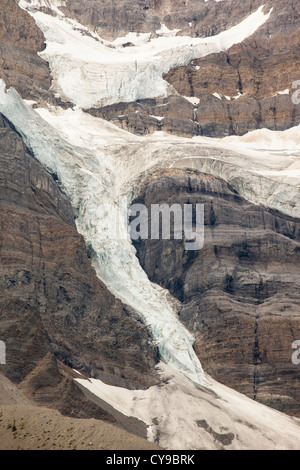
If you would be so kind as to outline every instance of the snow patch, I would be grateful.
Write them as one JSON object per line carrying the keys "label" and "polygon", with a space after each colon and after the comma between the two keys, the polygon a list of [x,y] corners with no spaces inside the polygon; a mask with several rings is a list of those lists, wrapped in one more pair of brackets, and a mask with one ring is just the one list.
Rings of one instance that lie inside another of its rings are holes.
{"label": "snow patch", "polygon": [[78,383],[125,415],[132,416],[141,420],[147,424],[148,441],[156,442],[163,448],[169,450],[217,450],[221,449],[236,450],[271,450],[298,449],[300,444],[300,420],[289,417],[277,411],[260,404],[210,379],[207,388],[198,387],[183,376],[166,365],[161,363],[157,369],[161,377],[161,385],[151,387],[147,390],[129,390],[122,388],[108,385],[99,380],[93,379],[86,380],[76,379]]}
{"label": "snow patch", "polygon": [[196,106],[200,103],[200,99],[196,97],[192,97],[184,96],[183,97],[195,106]]}
{"label": "snow patch", "polygon": [[222,100],[222,99],[221,95],[217,92],[216,92],[212,94],[214,96],[220,100]]}

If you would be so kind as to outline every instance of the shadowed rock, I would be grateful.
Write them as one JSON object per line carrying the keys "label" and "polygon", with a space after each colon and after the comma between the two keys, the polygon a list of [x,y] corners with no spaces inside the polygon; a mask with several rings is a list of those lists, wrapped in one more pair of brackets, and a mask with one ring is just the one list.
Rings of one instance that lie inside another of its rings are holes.
{"label": "shadowed rock", "polygon": [[200,203],[205,205],[205,242],[201,251],[186,251],[183,240],[173,240],[171,231],[171,240],[140,240],[134,242],[140,262],[150,279],[167,289],[181,301],[180,318],[195,336],[195,349],[205,370],[219,381],[255,399],[292,414],[300,416],[300,399],[298,383],[300,376],[300,369],[292,363],[292,342],[300,337],[300,278],[299,267],[300,245],[300,221],[249,203],[242,198],[223,181],[208,175],[177,170],[164,175],[157,175],[150,178],[136,202],[146,204],[147,208],[152,204],[193,204]]}

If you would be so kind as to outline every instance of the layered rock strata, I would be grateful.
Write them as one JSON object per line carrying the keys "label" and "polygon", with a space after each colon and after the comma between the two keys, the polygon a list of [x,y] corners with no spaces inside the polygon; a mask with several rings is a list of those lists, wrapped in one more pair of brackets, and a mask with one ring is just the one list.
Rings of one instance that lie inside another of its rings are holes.
{"label": "layered rock strata", "polygon": [[24,99],[38,101],[42,98],[49,99],[51,95],[49,91],[51,83],[50,71],[47,63],[37,55],[41,51],[45,48],[44,37],[42,33],[35,23],[34,19],[25,11],[20,8],[14,0],[2,0],[0,6],[0,76],[5,82],[7,87],[12,86],[19,92]]}
{"label": "layered rock strata", "polygon": [[204,204],[205,224],[204,228],[205,240],[203,248],[197,251],[187,251],[183,240],[168,239],[134,241],[139,261],[151,280],[166,288],[181,301],[181,306],[178,312],[181,320],[195,335],[195,348],[205,371],[221,382],[259,401],[300,417],[300,399],[299,390],[300,368],[292,362],[292,343],[300,337],[300,276],[299,267],[300,245],[300,221],[264,208],[249,203],[222,180],[205,174],[175,170],[170,170],[150,178],[136,202],[145,204],[150,209],[151,204],[194,204],[199,203]]}
{"label": "layered rock strata", "polygon": [[138,0],[133,3],[128,0],[117,1],[113,0],[109,2],[102,0],[89,0],[84,3],[77,0],[67,0],[60,8],[67,16],[72,17],[99,34],[104,39],[111,40],[125,36],[130,32],[147,33],[155,33],[161,29],[163,23],[169,30],[177,30],[177,34],[195,37],[205,37],[215,35],[240,22],[256,9],[265,3],[259,0],[247,0],[242,3],[237,0],[230,0],[220,3],[213,1],[206,2],[195,0]]}
{"label": "layered rock strata", "polygon": [[241,43],[231,47],[228,51],[194,60],[186,67],[181,67],[169,71],[164,77],[177,91],[182,96],[197,97],[200,101],[195,112],[195,121],[199,123],[199,131],[200,135],[221,136],[234,134],[241,135],[252,130],[265,127],[272,130],[284,130],[300,123],[300,107],[293,99],[296,83],[299,79],[300,25],[300,13],[298,3],[293,0],[289,0],[283,4],[278,1],[268,1],[265,8],[273,8],[270,19],[253,35]]}
{"label": "layered rock strata", "polygon": [[[1,366],[1,372],[15,383],[25,387],[29,395],[43,404],[58,404],[60,409],[80,409],[80,401],[73,397],[83,394],[71,383],[73,378],[62,368],[75,369],[88,377],[98,377],[109,383],[126,386],[130,388],[146,387],[157,382],[154,367],[158,359],[157,349],[153,345],[145,327],[135,315],[113,296],[98,278],[91,264],[83,238],[77,232],[70,202],[60,189],[55,175],[50,175],[28,151],[19,136],[5,119],[1,117],[0,124],[0,207],[1,229],[0,252],[0,287],[1,291],[0,312],[0,338],[6,343],[7,363]],[[66,379],[69,385],[65,386]]]}
{"label": "layered rock strata", "polygon": [[[165,99],[142,100],[134,103],[121,103],[96,110],[92,108],[91,113],[105,118],[122,128],[139,135],[152,133],[159,130],[185,137],[200,135],[215,137],[231,135],[242,135],[253,130],[263,128],[281,131],[300,124],[299,87],[300,16],[298,4],[293,0],[289,0],[283,5],[279,0],[269,0],[264,7],[266,12],[273,10],[269,20],[252,35],[241,43],[233,46],[227,51],[209,55],[192,61],[186,66],[176,67],[164,75],[164,79],[173,87],[173,94]],[[177,35],[184,34],[203,37],[215,35],[240,21],[260,5],[252,2],[238,6],[236,2],[199,2],[194,12],[195,19],[188,22],[188,15],[179,20],[181,9],[162,19],[171,28],[179,27]],[[195,21],[198,13],[201,20]],[[206,22],[210,18],[210,28]],[[188,2],[187,9],[193,6]],[[174,8],[176,2],[171,3]]]}

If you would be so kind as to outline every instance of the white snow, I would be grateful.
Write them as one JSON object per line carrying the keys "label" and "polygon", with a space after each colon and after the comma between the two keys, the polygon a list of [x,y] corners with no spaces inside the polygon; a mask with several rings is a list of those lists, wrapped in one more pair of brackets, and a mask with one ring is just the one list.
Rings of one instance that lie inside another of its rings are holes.
{"label": "white snow", "polygon": [[123,44],[125,44],[129,42],[136,46],[140,45],[145,44],[150,40],[151,33],[143,33],[129,32],[126,36],[120,37],[114,40],[111,44],[114,46],[123,46]]}
{"label": "white snow", "polygon": [[[243,40],[254,33],[258,28],[269,19],[272,9],[266,16],[260,8],[236,26],[215,36],[206,38],[191,38],[187,36],[174,36],[174,31],[169,32],[163,24],[161,30],[163,36],[149,40],[148,35],[142,35],[138,41],[137,33],[130,33],[126,40],[130,38],[136,43],[134,47],[122,47],[125,38],[109,43],[103,40],[95,34],[91,37],[80,33],[88,28],[83,27],[78,23],[59,14],[55,17],[39,12],[31,11],[36,22],[45,35],[47,47],[40,55],[49,62],[54,79],[53,87],[60,96],[83,108],[107,105],[122,101],[129,102],[139,99],[166,96],[171,86],[161,77],[173,67],[187,64],[195,58],[222,51]],[[22,5],[27,5],[23,0]]]}
{"label": "white snow", "polygon": [[37,10],[41,8],[42,7],[48,8],[60,15],[62,14],[60,10],[59,11],[59,7],[65,6],[67,0],[18,0],[18,3],[20,7],[24,9]]}
{"label": "white snow", "polygon": [[[292,215],[299,209],[299,195],[297,186],[284,183],[285,174],[292,162],[299,170],[299,157],[282,155],[261,157],[261,150],[248,149],[243,142],[239,144],[241,151],[236,154],[237,143],[204,138],[186,139],[172,137],[163,133],[156,133],[148,137],[138,137],[121,130],[112,125],[79,110],[61,110],[53,108],[33,110],[24,103],[13,89],[6,90],[1,80],[0,99],[0,111],[10,119],[23,136],[28,145],[42,164],[57,174],[73,205],[77,217],[77,228],[96,253],[93,262],[98,275],[118,298],[135,309],[149,327],[165,360],[197,382],[204,384],[205,380],[201,366],[193,351],[193,337],[181,324],[170,306],[155,285],[151,284],[138,262],[127,229],[127,219],[121,220],[121,238],[110,239],[111,215],[104,203],[116,208],[123,203],[119,196],[128,195],[128,205],[144,179],[157,169],[168,168],[195,168],[225,179],[243,195],[250,200],[278,208]],[[280,185],[272,175],[264,176],[263,171],[277,171],[283,181]]]}
{"label": "white snow", "polygon": [[300,420],[292,418],[260,404],[218,383],[210,378],[206,388],[197,386],[183,376],[166,365],[161,363],[157,369],[162,378],[159,386],[154,386],[146,390],[134,391],[108,385],[99,380],[93,379],[75,379],[78,383],[125,415],[137,418],[145,422],[148,426],[148,439],[153,442],[157,442],[162,448],[169,450],[214,450],[218,449],[239,450],[277,450],[298,449],[300,445]]}
{"label": "white snow", "polygon": [[200,99],[198,97],[194,97],[184,96],[183,97],[190,102],[195,106],[196,106],[200,103]]}
{"label": "white snow", "polygon": [[220,100],[222,100],[222,99],[221,95],[217,92],[215,92],[214,94],[213,92],[213,96],[214,96]]}
{"label": "white snow", "polygon": [[286,89],[282,91],[279,91],[273,95],[272,96],[274,97],[278,95],[289,95],[290,93],[289,89]]}

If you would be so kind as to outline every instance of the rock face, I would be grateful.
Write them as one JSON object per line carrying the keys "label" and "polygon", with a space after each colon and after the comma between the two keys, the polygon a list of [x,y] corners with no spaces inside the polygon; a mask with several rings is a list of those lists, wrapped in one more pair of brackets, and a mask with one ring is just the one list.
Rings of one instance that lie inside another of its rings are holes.
{"label": "rock face", "polygon": [[120,103],[104,107],[99,109],[94,108],[87,111],[94,116],[105,119],[125,130],[138,135],[145,135],[157,131],[162,131],[186,137],[191,137],[199,134],[199,124],[194,121],[195,114],[193,104],[179,95],[172,95],[166,98],[141,100],[131,103]]}
{"label": "rock face", "polygon": [[14,0],[1,0],[0,9],[0,76],[5,82],[7,87],[12,86],[19,92],[24,99],[39,100],[41,96],[49,97],[49,88],[51,84],[51,79],[48,64],[37,55],[38,52],[43,50],[45,46],[44,41],[44,37],[42,33],[31,16],[25,11],[19,8]]}
{"label": "rock face", "polygon": [[283,4],[278,1],[269,1],[266,5],[266,9],[274,8],[270,19],[253,35],[242,43],[231,47],[228,51],[222,53],[209,55],[191,62],[188,67],[181,67],[169,71],[164,77],[182,96],[194,96],[200,98],[200,103],[195,113],[201,135],[220,136],[235,134],[240,135],[252,130],[265,127],[272,130],[284,130],[300,123],[300,107],[293,103],[292,96],[295,91],[293,84],[299,79],[300,23],[299,3],[289,0]]}
{"label": "rock face", "polygon": [[[60,189],[56,176],[46,172],[25,147],[20,137],[6,120],[0,117],[0,216],[1,222],[0,255],[0,339],[6,342],[8,363],[0,367],[0,371],[25,391],[28,396],[40,404],[54,407],[66,414],[104,419],[114,422],[115,418],[87,398],[74,383],[74,368],[85,376],[103,379],[108,383],[134,388],[147,387],[157,382],[154,366],[159,360],[157,349],[143,324],[131,311],[111,294],[94,273],[83,238],[78,234],[71,205]],[[246,202],[223,181],[203,174],[175,171],[149,180],[137,203],[205,203],[205,246],[198,252],[186,252],[181,242],[151,240],[136,243],[138,257],[150,279],[168,289],[181,303],[180,318],[195,335],[195,349],[206,371],[218,380],[260,401],[300,417],[299,367],[291,362],[293,340],[300,339],[299,289],[300,221]],[[292,84],[299,79],[299,7],[297,0],[268,0],[265,11],[274,10],[269,21],[250,38],[225,52],[195,60],[187,66],[170,70],[164,77],[174,89],[169,97],[114,105],[88,111],[138,135],[160,130],[184,136],[202,135],[217,136],[240,134],[262,127],[281,130],[300,123],[300,107],[292,103]],[[132,31],[155,33],[164,23],[169,29],[179,29],[177,34],[204,37],[215,35],[239,22],[264,3],[260,0],[230,0],[223,2],[191,0],[115,1],[89,0],[85,2],[65,0],[62,11],[98,32],[103,38],[111,40]],[[37,54],[44,49],[44,37],[29,14],[19,8],[13,0],[2,0],[0,7],[0,76],[26,99],[59,104],[51,94],[51,78],[48,66]]]}
{"label": "rock face", "polygon": [[222,4],[212,1],[207,3],[199,0],[137,0],[133,2],[126,0],[117,1],[89,0],[84,3],[77,0],[67,0],[61,10],[96,32],[105,39],[112,40],[124,36],[129,32],[136,32],[143,33],[147,32],[154,33],[164,24],[170,29],[179,29],[178,34],[194,37],[205,37],[217,34],[245,18],[253,10],[264,3],[258,0],[247,0],[242,3],[237,0],[228,0]]}
{"label": "rock face", "polygon": [[[88,377],[92,376],[101,378],[113,384],[126,386],[130,388],[147,387],[157,381],[153,368],[158,359],[158,353],[145,328],[132,312],[116,299],[98,279],[91,264],[84,241],[77,231],[70,202],[60,189],[55,176],[48,174],[26,148],[20,137],[6,120],[0,115],[0,217],[1,221],[0,262],[0,339],[5,342],[7,351],[7,365],[0,366],[2,372],[38,404],[54,407],[65,414],[81,417],[92,417],[116,422],[115,418],[87,398],[73,381],[75,368]],[[36,54],[44,48],[44,37],[29,14],[19,8],[13,0],[4,0],[0,6],[0,77],[4,79],[7,87],[12,86],[26,99],[58,103],[49,90],[51,83],[49,65]]]}
{"label": "rock face", "polygon": [[152,204],[205,204],[205,246],[199,251],[186,251],[182,240],[141,240],[134,242],[140,262],[151,280],[166,288],[181,301],[180,318],[195,336],[195,348],[205,371],[221,382],[259,401],[300,417],[300,399],[299,388],[300,368],[292,363],[292,343],[300,337],[300,300],[299,291],[300,221],[249,203],[242,198],[223,181],[208,175],[170,169],[166,174],[157,174],[147,182],[141,195],[135,202],[142,203],[148,207]]}
{"label": "rock face", "polygon": [[[145,327],[121,302],[117,300],[98,279],[91,265],[83,239],[76,230],[72,209],[68,199],[61,191],[56,181],[29,153],[18,134],[14,131],[6,120],[0,117],[0,165],[1,169],[0,194],[1,241],[0,246],[0,287],[1,291],[0,312],[0,337],[6,344],[8,364],[1,366],[2,373],[15,383],[25,387],[28,393],[44,404],[56,401],[59,397],[59,390],[68,390],[63,384],[66,380],[59,371],[60,364],[74,368],[89,377],[103,378],[109,383],[131,387],[146,387],[156,382],[156,376],[153,368],[158,359],[157,349],[152,344]],[[70,407],[73,385],[69,384],[69,398],[59,408]],[[45,393],[42,386],[44,378],[48,376]],[[51,386],[52,392],[46,390]]]}
{"label": "rock face", "polygon": [[[278,0],[269,0],[265,6],[266,13],[273,9],[269,20],[250,37],[241,43],[233,46],[227,51],[210,55],[191,61],[189,65],[172,69],[163,77],[173,88],[173,94],[166,99],[144,100],[133,103],[121,103],[89,112],[105,118],[122,128],[139,135],[159,130],[185,137],[200,135],[219,137],[230,135],[242,135],[249,131],[262,128],[281,131],[300,124],[300,106],[292,100],[296,90],[292,85],[299,83],[300,51],[300,16],[298,4],[295,0],[289,0],[283,4]],[[177,34],[204,37],[215,35],[239,22],[263,3],[230,1],[222,2],[184,2],[185,4],[174,1],[151,6],[142,14],[143,18],[142,26],[138,20],[133,27],[132,31],[152,31],[156,21],[147,22],[148,15],[157,14],[161,21],[171,29],[178,28]],[[95,16],[94,25],[99,23]],[[129,27],[122,23],[127,32]],[[104,30],[99,26],[100,35]],[[185,98],[193,98],[191,102]]]}

